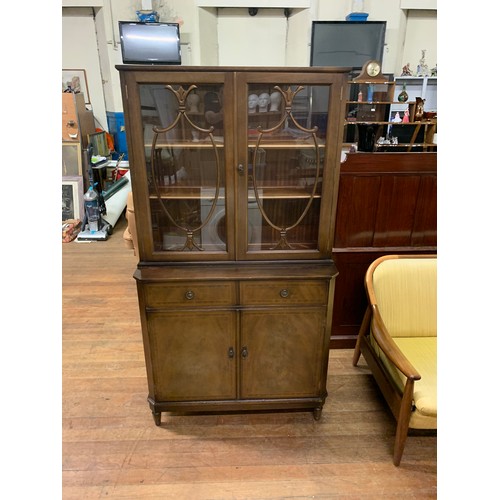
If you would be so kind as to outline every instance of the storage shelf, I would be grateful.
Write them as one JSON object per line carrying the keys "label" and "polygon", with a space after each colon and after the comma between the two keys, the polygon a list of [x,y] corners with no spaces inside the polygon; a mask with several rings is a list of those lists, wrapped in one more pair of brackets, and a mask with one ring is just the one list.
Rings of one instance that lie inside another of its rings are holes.
{"label": "storage shelf", "polygon": [[[178,140],[170,142],[157,142],[155,145],[155,149],[179,148],[180,149],[213,149],[213,145],[211,141],[207,140],[199,141],[187,141],[189,140],[181,141]],[[216,140],[215,143],[216,148],[224,148],[224,142]],[[146,148],[151,148],[153,144],[149,142],[144,144]]]}
{"label": "storage shelf", "polygon": [[[168,187],[164,186],[159,188],[160,192],[160,198],[166,200],[214,200],[214,191],[210,188],[202,188],[207,191],[206,195],[200,187]],[[264,199],[309,199],[311,195],[310,191],[301,186],[258,186],[259,198]],[[151,201],[160,199],[155,193],[151,193],[149,197]],[[256,200],[252,189],[249,192],[249,201]],[[318,188],[314,198],[321,198],[320,188]],[[219,192],[218,201],[223,200],[226,198]]]}
{"label": "storage shelf", "polygon": [[408,122],[395,122],[371,120],[355,121],[346,120],[345,125],[367,124],[376,125],[390,125],[417,126],[436,125],[436,120],[427,120]]}

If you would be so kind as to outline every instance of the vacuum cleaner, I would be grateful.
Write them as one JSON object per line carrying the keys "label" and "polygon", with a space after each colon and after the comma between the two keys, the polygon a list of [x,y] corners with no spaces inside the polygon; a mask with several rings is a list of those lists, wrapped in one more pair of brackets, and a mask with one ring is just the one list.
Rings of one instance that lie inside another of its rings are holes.
{"label": "vacuum cleaner", "polygon": [[87,149],[87,155],[89,166],[89,188],[84,195],[84,217],[82,225],[83,229],[77,237],[77,241],[106,241],[112,232],[112,225],[107,222],[104,218],[106,214],[106,206],[103,194],[102,181],[102,175],[99,175],[108,162],[107,159],[96,163],[92,163],[93,151],[93,146],[89,145]]}

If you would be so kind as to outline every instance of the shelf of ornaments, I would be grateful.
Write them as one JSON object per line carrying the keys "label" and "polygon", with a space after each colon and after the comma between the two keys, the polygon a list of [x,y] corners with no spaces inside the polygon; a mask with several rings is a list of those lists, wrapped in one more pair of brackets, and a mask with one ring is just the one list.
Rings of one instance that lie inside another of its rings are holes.
{"label": "shelf of ornaments", "polygon": [[404,125],[406,126],[411,125],[415,126],[416,125],[425,126],[438,124],[436,119],[429,119],[413,121],[406,122],[402,121],[389,121],[367,120],[352,120],[348,119],[350,120],[345,120],[344,124],[347,125],[365,124],[378,125]]}
{"label": "shelf of ornaments", "polygon": [[360,105],[386,105],[401,104],[401,102],[397,101],[361,101],[355,100],[357,101],[347,101],[347,104],[351,105],[355,104]]}
{"label": "shelf of ornaments", "polygon": [[408,82],[410,81],[421,82],[426,81],[429,83],[437,83],[437,76],[416,76],[410,75],[412,76],[394,76],[394,82],[396,83],[399,81],[404,81]]}

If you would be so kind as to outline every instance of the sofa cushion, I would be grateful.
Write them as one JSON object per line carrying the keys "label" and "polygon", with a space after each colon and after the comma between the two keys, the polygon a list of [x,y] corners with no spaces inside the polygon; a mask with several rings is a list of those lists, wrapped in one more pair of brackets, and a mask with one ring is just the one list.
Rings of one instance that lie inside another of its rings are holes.
{"label": "sofa cushion", "polygon": [[385,260],[377,266],[373,274],[373,283],[379,310],[389,333],[392,337],[437,336],[437,258],[403,258]]}
{"label": "sofa cushion", "polygon": [[[422,378],[414,383],[414,401],[415,411],[413,411],[410,420],[409,428],[422,429],[437,429],[437,337],[399,337],[394,339],[394,341],[405,356],[419,373]],[[387,359],[381,350],[374,346],[381,360],[394,381],[402,392],[407,379]],[[372,345],[376,342],[372,341]]]}

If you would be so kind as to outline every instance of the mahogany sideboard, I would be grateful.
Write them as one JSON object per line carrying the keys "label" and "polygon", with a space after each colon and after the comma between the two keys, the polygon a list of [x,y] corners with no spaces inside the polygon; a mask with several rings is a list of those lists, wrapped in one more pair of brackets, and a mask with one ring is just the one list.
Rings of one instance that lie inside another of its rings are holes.
{"label": "mahogany sideboard", "polygon": [[370,263],[381,255],[394,254],[437,253],[437,152],[358,153],[349,154],[341,165],[337,209],[334,230],[333,258],[339,272],[336,281],[330,348],[347,348],[354,347],[357,335],[367,304],[364,287],[364,275]]}

